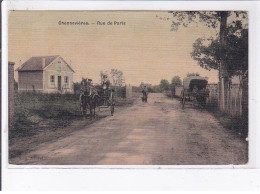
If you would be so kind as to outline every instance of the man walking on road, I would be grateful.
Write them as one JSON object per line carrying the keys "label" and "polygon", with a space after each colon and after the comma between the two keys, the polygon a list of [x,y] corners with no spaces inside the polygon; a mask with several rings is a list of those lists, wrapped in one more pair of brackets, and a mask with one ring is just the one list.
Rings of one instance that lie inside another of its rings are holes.
{"label": "man walking on road", "polygon": [[148,94],[147,93],[146,86],[144,86],[142,91],[143,95],[142,100],[143,102],[147,102]]}

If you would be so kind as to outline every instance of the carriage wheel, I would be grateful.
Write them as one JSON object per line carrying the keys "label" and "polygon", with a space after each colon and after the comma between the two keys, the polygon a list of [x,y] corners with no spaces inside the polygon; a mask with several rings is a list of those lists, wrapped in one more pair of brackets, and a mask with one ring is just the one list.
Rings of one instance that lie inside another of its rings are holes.
{"label": "carriage wheel", "polygon": [[114,113],[114,104],[111,104],[110,108],[111,114],[112,117]]}
{"label": "carriage wheel", "polygon": [[111,102],[110,105],[111,116],[113,116],[114,112],[114,105],[115,107],[114,99],[114,95],[112,92],[110,95],[110,100],[109,101]]}

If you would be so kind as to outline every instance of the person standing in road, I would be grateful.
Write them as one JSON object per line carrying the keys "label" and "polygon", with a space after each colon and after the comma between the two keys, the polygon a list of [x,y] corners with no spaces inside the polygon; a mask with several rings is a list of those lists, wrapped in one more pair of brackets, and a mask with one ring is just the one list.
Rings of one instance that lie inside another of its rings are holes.
{"label": "person standing in road", "polygon": [[147,102],[148,96],[148,95],[147,91],[146,86],[144,86],[142,92],[143,95],[142,100],[143,102]]}

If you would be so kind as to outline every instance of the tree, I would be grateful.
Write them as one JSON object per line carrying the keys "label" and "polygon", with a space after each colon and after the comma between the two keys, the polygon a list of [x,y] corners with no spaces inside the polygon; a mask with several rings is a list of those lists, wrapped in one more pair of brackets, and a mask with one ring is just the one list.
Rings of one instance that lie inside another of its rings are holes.
{"label": "tree", "polygon": [[171,81],[171,85],[170,86],[171,90],[175,90],[173,89],[177,86],[179,86],[183,83],[182,82],[179,76],[174,76]]}
{"label": "tree", "polygon": [[192,72],[194,73],[187,73],[187,77],[196,76],[200,76],[200,75],[197,71],[196,73]]}
{"label": "tree", "polygon": [[235,75],[239,75],[243,78],[247,78],[248,74],[248,29],[242,29],[239,21],[234,27],[230,27],[227,35],[226,40],[227,44],[225,46],[220,44],[220,40],[218,36],[216,39],[211,39],[209,44],[205,45],[205,41],[201,39],[197,39],[193,46],[193,50],[191,56],[194,60],[198,61],[198,64],[203,68],[209,70],[213,69],[218,70],[220,69],[221,55],[225,53],[226,66],[228,77],[231,78]]}
{"label": "tree", "polygon": [[175,89],[177,86],[181,86],[182,84],[182,82],[179,76],[174,76],[171,81],[170,88],[171,91],[174,96],[175,94]]}
{"label": "tree", "polygon": [[[220,69],[221,56],[223,52],[225,54],[227,74],[230,79],[234,76],[240,76],[241,80],[240,85],[242,89],[242,112],[243,116],[247,115],[248,106],[247,102],[248,98],[248,29],[242,29],[239,21],[234,27],[230,27],[226,38],[227,45],[221,45],[218,37],[214,40],[212,39],[210,43],[206,45],[203,44],[203,40],[199,39],[194,43],[193,48],[191,55],[193,59],[198,61],[198,62],[201,67],[209,70],[214,69]],[[231,80],[228,81],[231,83]]]}
{"label": "tree", "polygon": [[124,83],[123,72],[120,70],[115,69],[111,69],[110,74],[112,78],[112,84],[115,86],[119,86],[121,87]]}
{"label": "tree", "polygon": [[[219,28],[219,42],[224,48],[227,44],[226,40],[228,25],[228,16],[235,16],[237,20],[242,20],[247,18],[247,12],[241,11],[170,11],[173,17],[171,28],[171,31],[178,30],[178,27],[182,25],[182,26],[187,27],[191,23],[196,23],[200,22],[209,27],[214,28]],[[220,102],[221,106],[220,107],[221,110],[225,110],[227,98],[227,91],[228,87],[229,77],[227,69],[227,65],[225,57],[225,53],[221,49],[220,51],[221,53],[219,63],[219,74],[220,88],[219,86]],[[167,21],[170,18],[166,18]]]}
{"label": "tree", "polygon": [[164,79],[163,78],[160,82],[160,89],[163,91],[168,91],[170,88],[170,84],[168,80]]}
{"label": "tree", "polygon": [[101,83],[108,81],[109,81],[109,76],[107,72],[107,71],[102,72],[104,71],[100,71],[100,75]]}

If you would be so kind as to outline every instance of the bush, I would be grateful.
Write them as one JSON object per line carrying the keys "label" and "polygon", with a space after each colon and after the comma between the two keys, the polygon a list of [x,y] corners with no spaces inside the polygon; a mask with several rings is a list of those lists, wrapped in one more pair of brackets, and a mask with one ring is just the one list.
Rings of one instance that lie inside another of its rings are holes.
{"label": "bush", "polygon": [[74,93],[76,94],[80,94],[80,83],[74,83]]}
{"label": "bush", "polygon": [[[61,121],[60,124],[65,123],[77,117],[81,116],[80,110],[79,99],[79,95],[75,94],[54,94],[32,93],[15,93],[15,104],[14,127],[14,131],[10,132],[10,137],[23,136],[29,136],[35,133],[35,131],[41,129],[41,123],[46,122],[54,122]],[[52,124],[47,127],[51,128]],[[58,125],[54,127],[59,127]]]}
{"label": "bush", "polygon": [[115,97],[122,98],[126,98],[126,87],[123,87],[113,86],[110,88],[114,90],[114,93]]}
{"label": "bush", "polygon": [[142,92],[142,91],[141,87],[135,86],[132,87],[132,92],[138,93]]}

